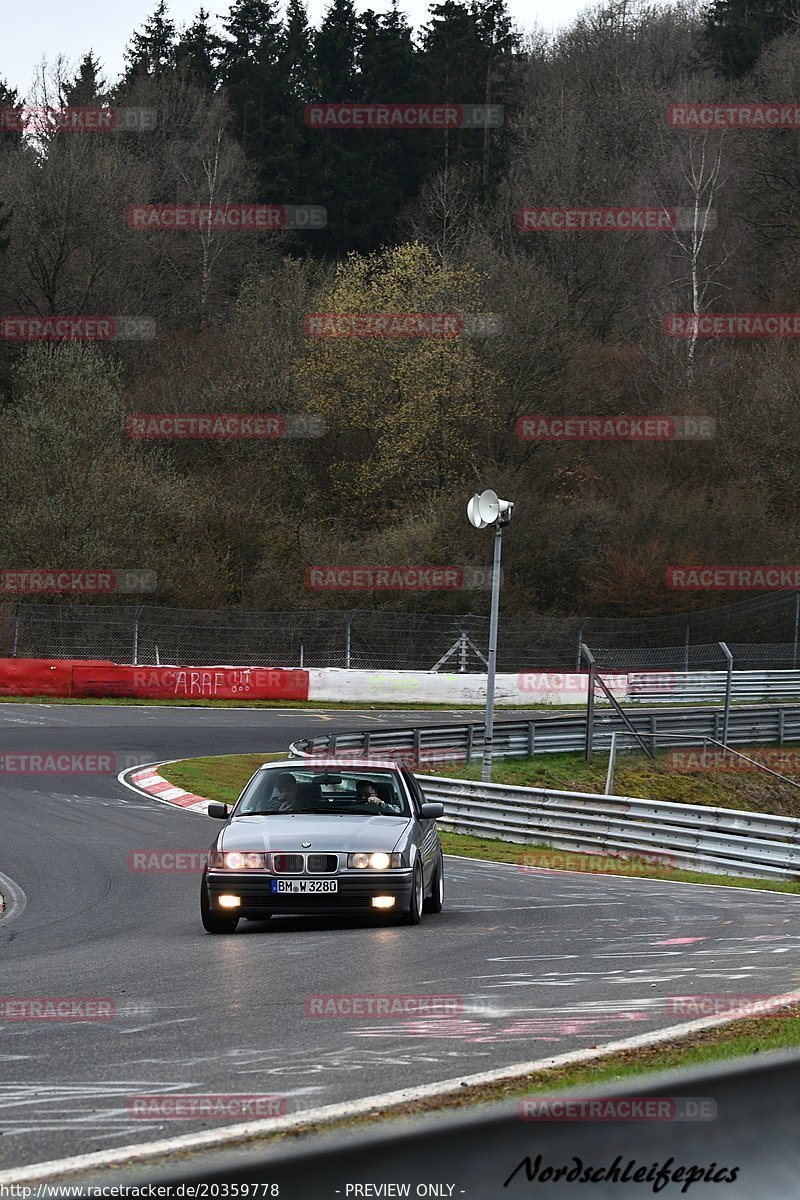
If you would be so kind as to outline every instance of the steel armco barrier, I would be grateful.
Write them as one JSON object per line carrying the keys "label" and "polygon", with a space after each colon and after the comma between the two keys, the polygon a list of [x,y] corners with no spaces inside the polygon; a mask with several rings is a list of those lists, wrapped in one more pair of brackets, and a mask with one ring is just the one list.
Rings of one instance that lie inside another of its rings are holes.
{"label": "steel armco barrier", "polygon": [[720,874],[791,881],[800,879],[800,820],[766,814],[620,796],[515,787],[431,776],[418,775],[427,799],[444,802],[445,814],[438,822],[445,830],[528,844],[542,844],[564,850],[620,856],[620,869],[625,870],[625,857],[657,856],[667,870],[677,867]]}
{"label": "steel armco barrier", "polygon": [[[437,755],[477,757],[481,750],[482,728],[474,725],[364,731],[317,737],[294,743],[290,751],[297,756],[344,760],[358,756],[410,759],[429,797],[446,804],[442,827],[454,832],[487,836],[528,845],[538,843],[570,851],[659,856],[682,868],[747,877],[800,880],[800,820],[765,814],[620,796],[515,787],[419,774],[426,764],[434,765]],[[494,733],[498,758],[582,749],[585,718],[572,716],[524,722],[498,721]],[[722,714],[714,709],[680,713],[632,714],[633,726],[655,746],[682,745],[718,735]],[[800,739],[800,708],[767,709],[731,710],[729,741],[768,743]],[[609,745],[612,730],[622,737],[624,726],[618,716],[597,718],[595,743]]]}
{"label": "steel armco barrier", "polygon": [[[701,703],[705,701],[723,700],[726,688],[726,671],[694,671],[681,673],[659,672],[628,672],[628,693],[625,702],[664,703]],[[781,670],[769,671],[733,670],[731,696],[735,702],[800,698],[800,671]]]}
{"label": "steel armco barrier", "polygon": [[[371,730],[317,736],[295,742],[290,751],[298,756],[364,754],[371,757],[407,755],[416,767],[426,760],[477,759],[482,755],[483,726],[478,724],[446,725],[433,724],[422,727]],[[585,742],[585,715],[581,713],[536,717],[532,719],[495,721],[493,758],[530,757],[535,754],[583,751]],[[695,740],[699,745],[705,736],[720,741],[723,725],[723,711],[713,708],[651,712],[625,711],[635,731],[647,739],[651,748],[686,745]],[[730,712],[728,738],[730,744],[778,744],[800,740],[800,705],[735,707]],[[635,747],[636,743],[618,714],[595,712],[593,750],[609,752],[612,732],[617,732],[618,749]]]}

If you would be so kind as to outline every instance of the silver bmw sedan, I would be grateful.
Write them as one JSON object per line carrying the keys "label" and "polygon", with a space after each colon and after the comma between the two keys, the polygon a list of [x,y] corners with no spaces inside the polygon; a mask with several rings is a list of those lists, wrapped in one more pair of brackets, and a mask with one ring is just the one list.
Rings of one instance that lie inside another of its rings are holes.
{"label": "silver bmw sedan", "polygon": [[427,801],[416,778],[403,764],[369,759],[349,761],[344,769],[328,761],[290,759],[263,765],[257,770],[232,808],[215,802],[208,805],[208,815],[226,822],[210,850],[201,883],[201,916],[204,929],[211,934],[234,933],[240,919],[263,920],[275,915],[351,913],[395,914],[405,924],[419,924],[423,911],[439,913],[443,906],[443,856],[435,820],[443,815],[443,804]]}

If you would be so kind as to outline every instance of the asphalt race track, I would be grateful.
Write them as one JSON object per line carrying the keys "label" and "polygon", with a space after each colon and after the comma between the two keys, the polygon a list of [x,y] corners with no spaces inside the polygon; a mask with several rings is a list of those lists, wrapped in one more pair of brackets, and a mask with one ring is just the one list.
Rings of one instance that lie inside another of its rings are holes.
{"label": "asphalt race track", "polygon": [[[67,997],[110,999],[116,1013],[110,1020],[87,1022],[4,1020],[0,1026],[0,1170],[200,1130],[202,1121],[137,1119],[128,1112],[132,1096],[171,1093],[278,1094],[290,1113],[599,1044],[691,1019],[670,1012],[668,996],[711,993],[774,994],[800,988],[797,897],[628,879],[553,873],[527,876],[514,867],[448,859],[445,911],[416,928],[379,926],[366,919],[281,918],[259,925],[243,922],[234,937],[208,937],[199,923],[197,874],[133,872],[128,857],[136,850],[206,850],[219,824],[136,795],[117,783],[117,771],[135,764],[193,755],[284,750],[294,738],[325,730],[414,723],[413,714],[341,712],[332,717],[308,709],[253,710],[2,704],[2,751],[113,753],[113,771],[65,776],[5,772],[0,789],[0,888],[12,901],[0,924],[0,998]],[[305,1015],[307,996],[352,994],[456,995],[464,1008],[451,1017],[320,1019]],[[425,721],[452,720],[447,714],[425,713]]]}

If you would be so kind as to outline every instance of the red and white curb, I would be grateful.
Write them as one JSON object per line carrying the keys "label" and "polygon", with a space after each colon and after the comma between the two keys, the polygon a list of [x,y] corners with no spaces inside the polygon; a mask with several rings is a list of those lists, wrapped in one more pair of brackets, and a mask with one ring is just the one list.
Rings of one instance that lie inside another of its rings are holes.
{"label": "red and white curb", "polygon": [[160,763],[151,766],[124,771],[118,776],[119,782],[134,790],[165,803],[190,811],[197,811],[206,814],[208,799],[186,791],[174,785],[160,775],[157,768],[168,763]]}

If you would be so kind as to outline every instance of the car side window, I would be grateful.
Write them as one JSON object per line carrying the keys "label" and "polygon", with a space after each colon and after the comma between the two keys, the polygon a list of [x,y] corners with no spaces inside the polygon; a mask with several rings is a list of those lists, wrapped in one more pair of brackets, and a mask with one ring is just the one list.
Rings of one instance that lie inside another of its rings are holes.
{"label": "car side window", "polygon": [[415,814],[419,816],[421,806],[425,801],[424,795],[416,779],[407,768],[403,767],[402,773],[411,793]]}

